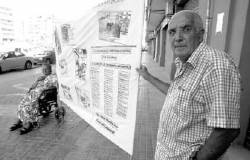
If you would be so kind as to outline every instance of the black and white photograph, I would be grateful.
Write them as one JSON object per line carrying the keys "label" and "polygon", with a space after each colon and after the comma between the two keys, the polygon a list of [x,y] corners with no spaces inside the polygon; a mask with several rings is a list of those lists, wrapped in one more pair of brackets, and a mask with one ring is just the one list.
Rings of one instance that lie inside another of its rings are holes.
{"label": "black and white photograph", "polygon": [[250,160],[250,23],[250,0],[0,0],[0,160]]}

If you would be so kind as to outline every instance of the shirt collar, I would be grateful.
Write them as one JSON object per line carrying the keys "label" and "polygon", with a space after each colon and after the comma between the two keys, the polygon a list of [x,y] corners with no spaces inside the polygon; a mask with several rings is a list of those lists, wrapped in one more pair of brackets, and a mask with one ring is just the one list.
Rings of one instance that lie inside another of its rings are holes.
{"label": "shirt collar", "polygon": [[199,45],[191,55],[188,59],[187,62],[187,63],[193,65],[191,66],[195,68],[197,64],[200,57],[200,54],[199,54],[206,46],[207,45],[203,42],[199,44]]}
{"label": "shirt collar", "polygon": [[185,68],[183,68],[185,64],[184,65],[178,56],[175,60],[176,69],[175,74],[174,78],[175,76],[175,78],[182,75],[184,70],[183,69]]}
{"label": "shirt collar", "polygon": [[178,69],[182,67],[182,62],[179,57],[177,57],[174,62],[176,66],[177,70]]}
{"label": "shirt collar", "polygon": [[179,57],[176,58],[174,62],[175,62],[176,68],[176,72],[175,77],[177,77],[181,75],[182,75],[183,72],[181,72],[186,65],[186,67],[189,66],[192,68],[195,68],[197,64],[200,57],[200,54],[199,53],[203,50],[205,49],[206,45],[206,44],[202,42],[202,43],[199,44],[199,45],[188,59],[186,63],[185,64],[183,63],[182,62]]}

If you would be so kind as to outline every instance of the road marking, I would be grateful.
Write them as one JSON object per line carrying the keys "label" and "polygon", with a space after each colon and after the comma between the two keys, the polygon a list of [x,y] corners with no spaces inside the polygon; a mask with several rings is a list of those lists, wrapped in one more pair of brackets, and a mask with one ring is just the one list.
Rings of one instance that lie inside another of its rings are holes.
{"label": "road marking", "polygon": [[[25,87],[24,88],[22,83],[18,83],[20,84],[16,84],[11,87],[13,87],[21,90],[25,90],[25,92],[27,92],[29,88]],[[24,93],[15,93],[11,94],[4,94],[0,95],[0,97],[16,96],[23,96],[26,94]]]}
{"label": "road marking", "polygon": [[0,95],[0,97],[11,96],[24,96],[26,94],[22,93],[17,93],[13,94],[8,94]]}
{"label": "road marking", "polygon": [[17,107],[19,105],[11,104],[0,104],[0,109],[1,113],[0,111],[0,116],[7,116],[10,117],[8,116],[15,117],[16,117]]}
{"label": "road marking", "polygon": [[12,86],[12,87],[23,90],[27,91],[29,88],[25,87],[24,88],[22,83],[18,83],[20,84],[16,84]]}

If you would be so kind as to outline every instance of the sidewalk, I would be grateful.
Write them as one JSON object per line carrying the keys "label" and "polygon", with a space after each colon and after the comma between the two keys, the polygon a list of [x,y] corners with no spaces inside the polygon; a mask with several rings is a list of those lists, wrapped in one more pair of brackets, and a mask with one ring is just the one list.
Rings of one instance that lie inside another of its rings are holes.
{"label": "sidewalk", "polygon": [[[136,160],[154,160],[154,154],[156,142],[157,132],[160,113],[163,104],[166,96],[162,93],[147,81],[140,77],[139,86],[138,102],[137,109],[137,116],[135,133],[133,159]],[[149,72],[163,81],[167,82],[169,78],[167,74],[163,74],[168,72],[164,67],[159,67],[159,64],[153,61],[152,56],[145,52],[144,52],[142,56],[142,64],[146,66]]]}

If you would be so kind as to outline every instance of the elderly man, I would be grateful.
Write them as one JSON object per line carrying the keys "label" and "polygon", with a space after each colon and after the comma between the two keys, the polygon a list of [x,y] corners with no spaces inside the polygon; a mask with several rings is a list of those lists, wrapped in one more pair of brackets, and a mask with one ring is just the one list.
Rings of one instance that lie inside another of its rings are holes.
{"label": "elderly man", "polygon": [[158,131],[155,155],[155,160],[186,160],[190,159],[207,160],[217,160],[226,150],[239,133],[240,99],[240,76],[238,71],[230,56],[223,52],[212,48],[203,43],[203,36],[204,32],[202,20],[198,14],[192,11],[185,10],[174,15],[170,21],[168,27],[168,35],[172,50],[175,57],[176,71],[172,82],[170,86],[150,74],[145,66],[141,66],[137,71],[141,75],[164,93],[167,95],[161,112]]}

